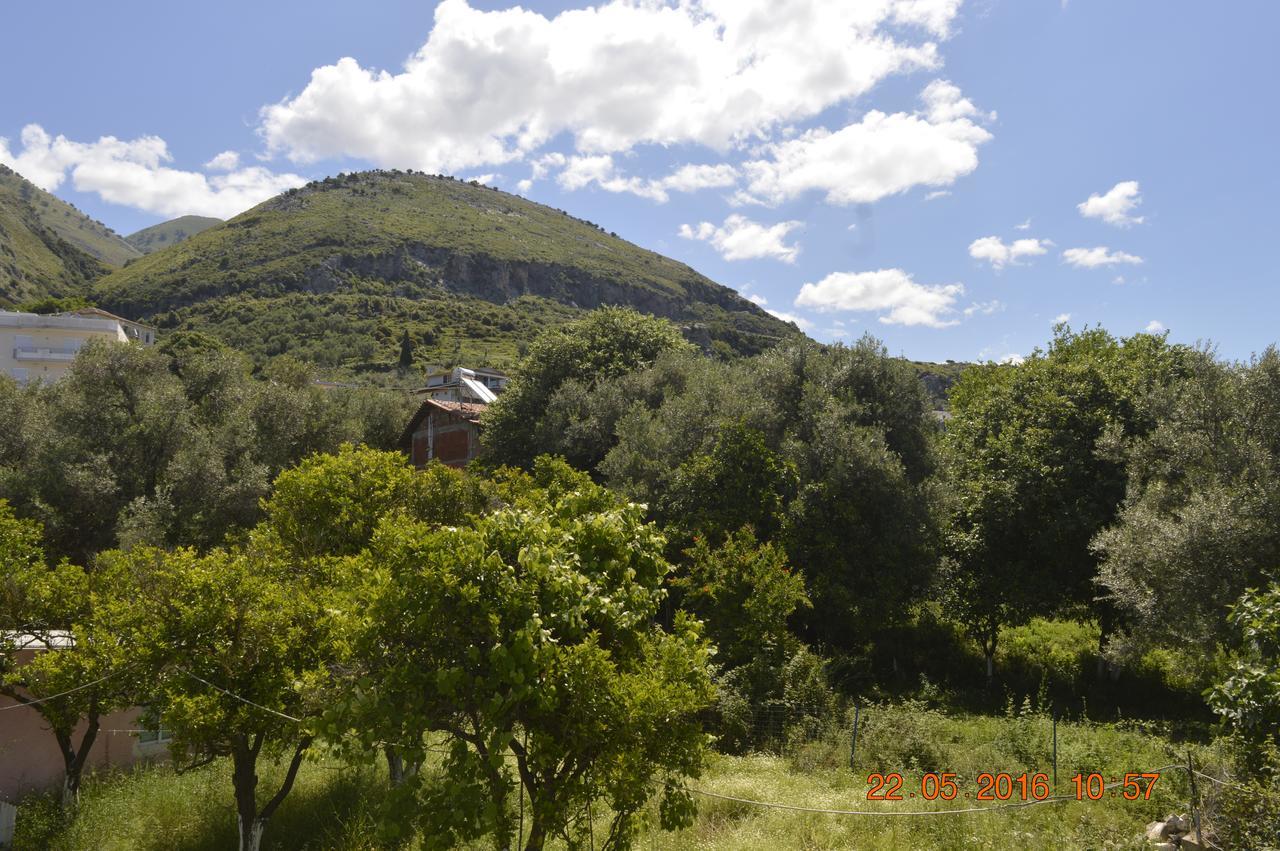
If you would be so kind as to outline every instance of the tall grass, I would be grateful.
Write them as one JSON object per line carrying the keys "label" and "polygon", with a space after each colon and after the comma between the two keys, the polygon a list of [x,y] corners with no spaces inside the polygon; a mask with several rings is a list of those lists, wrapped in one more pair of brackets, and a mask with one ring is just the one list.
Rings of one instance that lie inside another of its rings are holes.
{"label": "tall grass", "polygon": [[[916,702],[863,708],[854,768],[850,771],[850,719],[833,719],[816,739],[788,744],[781,753],[715,757],[704,776],[691,782],[700,811],[693,826],[679,833],[648,832],[639,841],[639,849],[870,849],[1145,848],[1139,837],[1146,823],[1171,812],[1187,812],[1189,789],[1182,771],[1164,773],[1149,800],[1127,801],[1120,796],[971,814],[919,816],[851,816],[796,812],[716,799],[700,793],[818,808],[895,812],[973,807],[977,775],[982,772],[1051,772],[1051,718],[1026,707],[1012,708],[1003,716],[948,716]],[[87,784],[79,814],[70,825],[58,825],[49,803],[30,802],[20,811],[18,848],[66,851],[121,851],[125,849],[201,851],[234,847],[235,827],[228,765],[219,763],[178,776],[167,766],[144,768],[132,774],[98,777]],[[349,765],[326,755],[306,763],[294,790],[268,828],[265,849],[368,849],[396,847],[380,839],[378,811],[388,790],[381,765]],[[1060,723],[1058,793],[1069,793],[1074,772],[1100,772],[1108,779],[1185,761],[1186,749],[1130,724]],[[955,772],[961,795],[951,803],[907,797],[919,789],[922,772]],[[904,802],[866,801],[868,773],[903,772]],[[1194,747],[1197,764],[1212,772],[1222,762],[1215,749]],[[609,812],[600,805],[592,809],[596,841],[607,833]],[[268,765],[261,772],[264,791],[279,781],[282,768]],[[403,847],[420,846],[420,836]]]}

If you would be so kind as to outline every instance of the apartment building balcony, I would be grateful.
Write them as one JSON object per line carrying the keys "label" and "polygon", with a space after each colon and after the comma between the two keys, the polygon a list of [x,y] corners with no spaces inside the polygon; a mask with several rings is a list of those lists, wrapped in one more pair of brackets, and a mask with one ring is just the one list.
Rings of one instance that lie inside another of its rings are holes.
{"label": "apartment building balcony", "polygon": [[16,347],[13,356],[15,361],[24,362],[71,363],[75,358],[78,348],[64,347]]}

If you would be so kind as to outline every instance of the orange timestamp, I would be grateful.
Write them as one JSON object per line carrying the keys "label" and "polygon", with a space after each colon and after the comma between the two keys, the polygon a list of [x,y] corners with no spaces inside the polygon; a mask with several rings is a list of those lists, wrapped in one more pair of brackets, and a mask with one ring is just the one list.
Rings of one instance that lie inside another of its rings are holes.
{"label": "orange timestamp", "polygon": [[[976,792],[962,791],[955,773],[927,773],[921,776],[918,791],[903,791],[905,781],[900,773],[871,773],[868,778],[867,800],[902,801],[904,797],[949,801],[961,797],[983,801],[1037,801],[1055,797],[1047,773],[990,773],[984,772],[976,776]],[[1076,800],[1099,800],[1109,795],[1122,797],[1127,800],[1148,800],[1160,776],[1158,772],[1124,774],[1123,780],[1117,778],[1109,782],[1099,773],[1077,773],[1070,779]]]}

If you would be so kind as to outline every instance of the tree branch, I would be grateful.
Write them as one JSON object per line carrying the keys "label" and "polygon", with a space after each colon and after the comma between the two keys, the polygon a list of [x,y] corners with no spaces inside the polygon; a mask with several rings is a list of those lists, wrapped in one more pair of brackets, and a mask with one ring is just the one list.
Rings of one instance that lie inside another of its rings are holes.
{"label": "tree branch", "polygon": [[293,786],[305,752],[312,742],[312,737],[306,736],[297,744],[285,778],[280,788],[261,810],[259,817],[263,822],[269,820],[290,791]]}

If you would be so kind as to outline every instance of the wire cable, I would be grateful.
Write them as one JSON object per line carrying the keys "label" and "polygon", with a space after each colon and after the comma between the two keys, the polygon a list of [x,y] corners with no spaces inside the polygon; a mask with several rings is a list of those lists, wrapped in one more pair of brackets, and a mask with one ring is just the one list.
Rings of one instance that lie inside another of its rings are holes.
{"label": "wire cable", "polygon": [[60,693],[33,700],[14,698],[17,702],[11,706],[0,708],[0,712],[8,711],[21,708],[33,707],[95,686],[120,673],[126,669],[122,668],[111,672],[91,682],[80,685]]}

